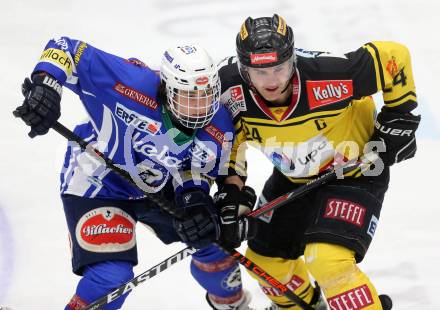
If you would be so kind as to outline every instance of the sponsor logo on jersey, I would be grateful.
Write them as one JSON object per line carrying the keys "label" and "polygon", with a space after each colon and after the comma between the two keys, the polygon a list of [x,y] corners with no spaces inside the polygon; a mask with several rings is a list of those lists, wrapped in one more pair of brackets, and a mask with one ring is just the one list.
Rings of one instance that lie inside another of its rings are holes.
{"label": "sponsor logo on jersey", "polygon": [[67,54],[62,50],[53,48],[49,48],[44,51],[40,57],[40,62],[48,62],[56,66],[62,70],[69,76],[72,74],[72,62]]}
{"label": "sponsor logo on jersey", "polygon": [[79,62],[83,53],[88,46],[87,45],[85,42],[81,42],[79,45],[77,50],[74,56],[74,62],[76,66]]}
{"label": "sponsor logo on jersey", "polygon": [[159,147],[149,143],[145,143],[143,138],[139,132],[136,132],[133,137],[133,149],[137,152],[144,154],[146,157],[150,158],[163,166],[170,168],[178,169],[181,165],[182,160],[179,159],[169,154],[170,149],[168,145],[163,145],[159,150]]}
{"label": "sponsor logo on jersey", "polygon": [[123,84],[119,82],[118,82],[114,85],[113,89],[120,94],[126,97],[147,107],[153,110],[155,110],[158,108],[158,104],[155,100],[140,92]]}
{"label": "sponsor logo on jersey", "polygon": [[378,218],[373,215],[372,215],[367,232],[373,239],[373,237],[374,235],[379,221]]}
{"label": "sponsor logo on jersey", "polygon": [[386,70],[390,75],[390,76],[394,78],[397,75],[399,71],[398,64],[397,66],[396,60],[394,56],[392,56],[392,58],[388,61],[386,66]]}
{"label": "sponsor logo on jersey", "polygon": [[147,132],[152,134],[156,134],[159,130],[162,124],[159,122],[149,118],[136,112],[131,110],[117,102],[115,109],[115,113],[118,118],[122,120],[125,124],[133,126],[138,130],[143,132]]}
{"label": "sponsor logo on jersey", "polygon": [[329,305],[332,310],[356,310],[366,308],[374,303],[371,292],[367,285],[362,285],[351,290],[347,291],[335,296],[331,297],[327,299]]}
{"label": "sponsor logo on jersey", "polygon": [[164,173],[160,170],[153,167],[149,165],[142,163],[139,164],[135,166],[137,168],[139,172],[138,174],[142,181],[147,184],[153,187],[155,183],[164,179]]}
{"label": "sponsor logo on jersey", "polygon": [[66,38],[57,38],[59,39],[54,39],[56,45],[60,47],[63,50],[68,50],[68,44],[66,40],[64,39]]}
{"label": "sponsor logo on jersey", "polygon": [[[284,285],[293,292],[303,285],[305,281],[300,277],[297,275],[293,275],[293,276],[289,282]],[[264,286],[260,285],[261,288],[264,293],[269,296],[281,296],[284,294],[278,289],[274,288],[271,286]]]}
{"label": "sponsor logo on jersey", "polygon": [[223,132],[215,126],[211,124],[207,125],[209,126],[204,127],[204,130],[217,141],[221,144],[223,144],[225,141],[225,136],[224,132]]}
{"label": "sponsor logo on jersey", "polygon": [[337,220],[341,220],[357,226],[362,227],[364,222],[364,218],[366,213],[366,208],[358,204],[351,201],[348,201],[337,198],[328,198],[325,212],[323,217]]}
{"label": "sponsor logo on jersey", "polygon": [[241,111],[245,111],[247,110],[245,101],[244,96],[243,89],[241,85],[236,85],[238,86],[233,86],[228,89],[228,91],[224,92],[221,99],[221,102],[225,104],[226,107],[233,117],[236,117]]}
{"label": "sponsor logo on jersey", "polygon": [[118,208],[112,207],[102,207],[100,208],[94,209],[83,215],[77,223],[75,232],[78,243],[83,249],[93,252],[119,252],[128,250],[134,247],[136,242],[135,235],[135,221],[129,214]]}
{"label": "sponsor logo on jersey", "polygon": [[277,52],[269,52],[271,53],[267,53],[251,54],[250,56],[251,64],[255,65],[258,64],[264,64],[276,62],[278,59],[278,57]]}
{"label": "sponsor logo on jersey", "polygon": [[201,163],[205,163],[216,159],[216,154],[206,145],[204,143],[197,139],[193,145],[189,152],[193,159],[195,159],[199,162]]}
{"label": "sponsor logo on jersey", "polygon": [[279,171],[290,177],[306,177],[317,174],[321,171],[321,166],[331,160],[335,154],[335,150],[333,147],[332,142],[328,141],[326,137],[322,135],[317,135],[306,141],[299,143],[279,143],[272,137],[266,140],[266,146],[262,149],[264,153]]}
{"label": "sponsor logo on jersey", "polygon": [[343,54],[336,54],[328,52],[318,51],[311,51],[300,48],[295,48],[296,55],[301,57],[308,58],[328,57],[331,58],[338,58],[347,59],[347,56]]}
{"label": "sponsor logo on jersey", "polygon": [[324,81],[306,81],[307,90],[309,106],[311,110],[324,106],[338,102],[350,98],[353,94],[353,87],[352,80],[326,80]]}
{"label": "sponsor logo on jersey", "polygon": [[[299,162],[304,166],[311,162],[316,162],[315,158],[323,151],[327,149],[329,145],[329,143],[326,139],[319,142],[314,149],[313,149],[303,157],[299,156],[298,159]],[[320,158],[317,159],[320,160]]]}
{"label": "sponsor logo on jersey", "polygon": [[128,63],[134,65],[138,67],[144,68],[148,68],[148,66],[142,61],[136,58],[130,58],[126,60],[124,60]]}

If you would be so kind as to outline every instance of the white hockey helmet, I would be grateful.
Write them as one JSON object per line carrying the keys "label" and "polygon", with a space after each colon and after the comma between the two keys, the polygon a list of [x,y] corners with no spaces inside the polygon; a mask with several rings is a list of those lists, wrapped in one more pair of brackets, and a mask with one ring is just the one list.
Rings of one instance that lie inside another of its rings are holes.
{"label": "white hockey helmet", "polygon": [[176,119],[185,127],[194,129],[206,126],[211,120],[219,108],[219,104],[221,87],[217,66],[207,52],[201,47],[197,45],[182,45],[167,49],[162,58],[160,73],[161,79],[166,87],[168,108]]}

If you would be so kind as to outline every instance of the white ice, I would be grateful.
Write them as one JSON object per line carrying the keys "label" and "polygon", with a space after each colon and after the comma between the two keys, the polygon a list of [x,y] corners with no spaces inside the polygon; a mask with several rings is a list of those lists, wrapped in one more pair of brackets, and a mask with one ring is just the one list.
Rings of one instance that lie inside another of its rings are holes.
{"label": "white ice", "polygon": [[[440,270],[440,227],[438,165],[440,146],[440,109],[438,105],[440,64],[439,19],[440,3],[434,0],[306,1],[267,1],[249,0],[235,1],[169,0],[133,1],[97,0],[93,1],[3,0],[0,11],[0,86],[2,99],[0,121],[0,307],[8,305],[15,310],[46,309],[62,309],[73,293],[78,277],[71,273],[67,230],[58,191],[58,176],[66,141],[54,132],[32,140],[26,136],[28,130],[23,123],[13,118],[12,110],[21,103],[20,84],[33,68],[47,40],[62,35],[82,39],[104,50],[126,57],[136,57],[157,68],[163,49],[176,43],[190,41],[202,43],[217,60],[234,53],[234,37],[245,17],[267,15],[279,12],[295,30],[296,45],[307,49],[348,52],[371,40],[395,40],[406,44],[411,49],[419,103],[423,119],[418,135],[419,150],[416,158],[392,168],[392,177],[375,238],[361,268],[367,272],[380,292],[392,295],[396,309],[440,309]],[[125,309],[207,309],[203,292],[192,279],[188,270],[189,258],[157,277],[135,288],[125,304]],[[163,245],[142,227],[138,227],[139,263],[134,272],[140,273],[182,248],[183,244]],[[78,99],[66,90],[63,97],[61,122],[71,128],[85,115]],[[249,184],[260,190],[271,169],[270,163],[254,151],[251,155]],[[266,304],[254,281],[244,272],[244,284],[254,295],[253,306]]]}

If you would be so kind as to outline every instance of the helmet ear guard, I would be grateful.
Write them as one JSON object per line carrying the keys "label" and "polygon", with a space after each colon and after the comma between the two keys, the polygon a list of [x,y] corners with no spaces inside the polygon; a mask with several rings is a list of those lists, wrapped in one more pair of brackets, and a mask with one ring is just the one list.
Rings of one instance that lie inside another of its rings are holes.
{"label": "helmet ear guard", "polygon": [[181,123],[185,127],[193,129],[204,127],[209,123],[219,108],[219,104],[221,87],[217,66],[207,52],[201,47],[197,45],[183,45],[167,49],[163,56],[160,71],[161,81],[165,85],[167,101],[167,108],[172,114],[174,119]]}
{"label": "helmet ear guard", "polygon": [[296,56],[294,50],[294,35],[291,27],[287,25],[285,21],[281,16],[275,14],[271,17],[262,17],[254,19],[249,16],[242,25],[240,31],[237,35],[236,40],[236,47],[238,62],[240,73],[245,81],[250,83],[250,79],[246,68],[264,68],[277,66],[287,61],[292,61],[292,76],[295,70]]}

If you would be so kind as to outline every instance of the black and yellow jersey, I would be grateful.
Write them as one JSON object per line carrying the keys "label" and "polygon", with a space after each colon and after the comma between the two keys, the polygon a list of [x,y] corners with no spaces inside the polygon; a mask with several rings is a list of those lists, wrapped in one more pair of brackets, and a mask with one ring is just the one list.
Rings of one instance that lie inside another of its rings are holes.
{"label": "black and yellow jersey", "polygon": [[246,175],[245,149],[248,144],[260,149],[272,162],[276,167],[294,182],[304,182],[321,172],[336,160],[357,158],[363,154],[365,145],[370,139],[374,129],[375,105],[370,95],[382,91],[385,107],[403,112],[409,112],[417,106],[417,102],[409,52],[405,46],[392,42],[371,42],[352,52],[342,55],[296,49],[296,70],[291,82],[293,91],[285,106],[273,107],[267,102],[251,87],[244,82],[239,73],[235,57],[226,58],[221,64],[220,75],[222,86],[221,100],[232,115],[237,136],[233,148],[229,165],[229,174]]}

